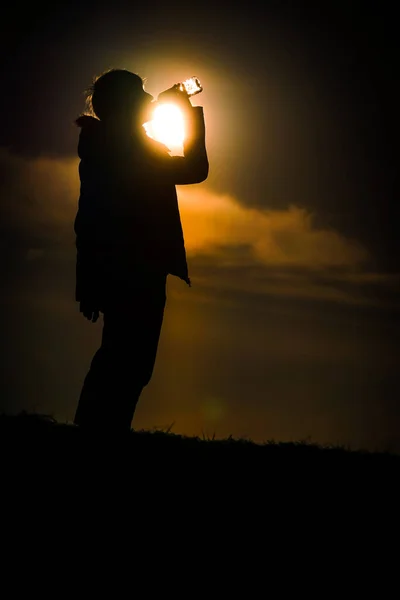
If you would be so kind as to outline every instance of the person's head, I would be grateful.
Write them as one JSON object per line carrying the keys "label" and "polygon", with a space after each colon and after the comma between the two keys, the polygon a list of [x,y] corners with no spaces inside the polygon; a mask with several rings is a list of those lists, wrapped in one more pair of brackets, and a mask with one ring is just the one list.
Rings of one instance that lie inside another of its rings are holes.
{"label": "person's head", "polygon": [[87,101],[89,107],[95,116],[104,121],[114,118],[125,120],[134,120],[139,125],[145,123],[149,118],[150,105],[153,99],[151,95],[144,91],[144,81],[140,76],[125,69],[111,69],[95,79],[88,96]]}

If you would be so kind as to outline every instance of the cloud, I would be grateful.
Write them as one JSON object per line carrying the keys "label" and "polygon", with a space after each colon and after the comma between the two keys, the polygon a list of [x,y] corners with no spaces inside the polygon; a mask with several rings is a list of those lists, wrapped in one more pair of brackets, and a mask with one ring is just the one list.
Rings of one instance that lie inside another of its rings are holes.
{"label": "cloud", "polygon": [[366,262],[369,257],[367,250],[355,240],[345,238],[337,231],[313,227],[313,216],[303,209],[293,206],[285,210],[267,210],[246,207],[237,200],[229,196],[220,196],[201,188],[197,190],[180,188],[179,196],[187,249],[190,254],[218,254],[221,249],[240,247],[249,249],[248,259],[270,266],[314,268],[321,269],[335,267],[358,267]]}
{"label": "cloud", "polygon": [[20,246],[28,253],[26,257],[31,260],[30,248],[40,249],[43,253],[43,247],[65,242],[73,237],[73,222],[77,205],[79,190],[79,182],[76,159],[55,158],[51,157],[26,158],[12,154],[4,149],[0,149],[0,218],[3,240],[7,239],[11,246]]}
{"label": "cloud", "polygon": [[43,255],[44,254],[44,250],[40,248],[29,248],[26,254],[26,258],[28,261],[32,261],[40,259]]}
{"label": "cloud", "polygon": [[339,303],[389,307],[399,307],[400,277],[398,273],[380,273],[373,269],[374,258],[359,241],[343,235],[338,231],[317,225],[315,216],[304,209],[291,205],[285,210],[271,210],[247,207],[231,196],[215,194],[204,186],[194,189],[181,186],[179,190],[181,213],[189,259],[197,284],[217,293],[222,289],[237,293],[246,293],[329,301]]}
{"label": "cloud", "polygon": [[[290,206],[285,210],[270,210],[248,207],[232,196],[216,194],[204,184],[199,186],[179,186],[178,193],[189,264],[199,287],[223,286],[227,289],[247,290],[252,293],[327,299],[342,302],[373,303],[379,300],[376,290],[391,291],[399,284],[398,274],[389,275],[376,272],[370,268],[373,258],[358,240],[348,238],[336,230],[317,225],[315,216],[302,208]],[[23,158],[2,149],[0,153],[0,223],[3,261],[6,247],[18,250],[25,261],[36,261],[46,255],[47,249],[56,247],[63,248],[74,257],[74,235],[73,226],[79,194],[78,159],[51,157]]]}

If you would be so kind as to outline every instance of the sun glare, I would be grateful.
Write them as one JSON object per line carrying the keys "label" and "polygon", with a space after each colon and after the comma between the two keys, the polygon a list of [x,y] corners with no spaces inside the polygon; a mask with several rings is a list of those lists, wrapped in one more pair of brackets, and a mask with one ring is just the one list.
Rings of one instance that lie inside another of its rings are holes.
{"label": "sun glare", "polygon": [[155,109],[153,119],[149,124],[148,133],[151,137],[164,144],[171,149],[182,145],[184,137],[184,127],[182,114],[179,108],[171,104],[162,104]]}

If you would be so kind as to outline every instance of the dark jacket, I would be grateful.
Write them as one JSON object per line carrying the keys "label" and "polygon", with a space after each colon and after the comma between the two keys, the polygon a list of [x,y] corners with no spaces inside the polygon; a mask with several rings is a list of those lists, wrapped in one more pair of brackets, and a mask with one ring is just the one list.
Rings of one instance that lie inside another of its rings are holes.
{"label": "dark jacket", "polygon": [[186,137],[184,145],[184,156],[171,156],[164,145],[149,138],[143,129],[143,134],[130,135],[91,116],[81,116],[76,122],[81,129],[78,148],[80,160],[79,171],[81,185],[78,209],[74,225],[77,253],[76,276],[76,300],[89,302],[101,309],[105,301],[124,293],[132,280],[141,276],[164,275],[171,274],[180,278],[190,285],[184,240],[175,185],[193,184],[203,182],[208,177],[208,161],[205,144],[205,127],[202,107],[192,107],[186,117]]}

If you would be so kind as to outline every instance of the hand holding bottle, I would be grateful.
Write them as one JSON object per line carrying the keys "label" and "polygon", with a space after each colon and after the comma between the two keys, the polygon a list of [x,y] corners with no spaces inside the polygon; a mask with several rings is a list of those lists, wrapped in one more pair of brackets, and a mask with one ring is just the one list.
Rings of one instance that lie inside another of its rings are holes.
{"label": "hand holding bottle", "polygon": [[192,107],[190,100],[191,97],[201,92],[203,89],[198,78],[196,77],[192,77],[185,81],[176,84],[158,95],[157,102],[172,102],[184,109]]}

